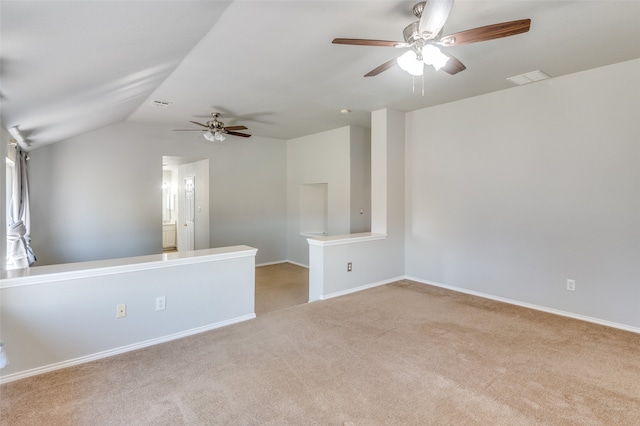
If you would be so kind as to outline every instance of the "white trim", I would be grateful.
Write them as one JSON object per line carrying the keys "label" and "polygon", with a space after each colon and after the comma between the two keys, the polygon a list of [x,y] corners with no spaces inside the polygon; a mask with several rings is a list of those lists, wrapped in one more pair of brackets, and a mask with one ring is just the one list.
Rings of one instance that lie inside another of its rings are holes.
{"label": "white trim", "polygon": [[247,246],[234,246],[229,247],[182,252],[176,252],[153,255],[67,264],[43,266],[3,271],[0,277],[0,289],[21,286],[47,283],[52,282],[86,278],[169,267],[255,256],[258,250]]}
{"label": "white trim", "polygon": [[0,376],[0,385],[5,383],[49,372],[93,361],[148,347],[193,335],[256,318],[255,313],[242,316],[200,327],[176,333],[113,349],[73,359],[4,376]]}
{"label": "white trim", "polygon": [[308,269],[309,267],[310,266],[306,265],[296,262],[289,260],[283,260],[281,261],[277,261],[269,262],[258,264],[255,266],[258,267],[267,266],[288,263],[298,266]]}
{"label": "white trim", "polygon": [[313,238],[320,237],[326,237],[328,234],[324,232],[300,232],[299,235],[305,237],[309,237]]}
{"label": "white trim", "polygon": [[640,328],[591,317],[551,308],[496,296],[465,289],[459,287],[451,286],[435,282],[420,279],[413,277],[405,276],[405,279],[428,285],[447,289],[458,292],[493,300],[531,309],[570,318],[627,331],[640,334]]}
{"label": "white trim", "polygon": [[29,150],[29,146],[28,142],[23,136],[18,128],[18,126],[14,126],[12,127],[7,129],[7,130],[15,140],[20,148],[24,151],[26,152]]}
{"label": "white trim", "polygon": [[257,267],[268,266],[281,264],[290,262],[286,260],[280,260],[282,261],[278,261],[268,262],[254,265]]}
{"label": "white trim", "polygon": [[286,263],[290,263],[294,265],[308,269],[309,269],[309,266],[307,265],[302,264],[294,261],[288,260],[287,259]]}
{"label": "white trim", "polygon": [[[374,283],[352,288],[337,292],[325,295],[320,295],[320,300],[325,300],[346,295],[349,294],[365,290],[383,285],[395,282],[403,279],[405,277],[399,277],[376,282]],[[311,300],[308,302],[312,302]]]}
{"label": "white trim", "polygon": [[367,232],[367,233],[350,234],[333,236],[309,238],[307,240],[309,245],[322,246],[324,247],[329,246],[344,245],[348,244],[381,240],[387,238],[387,234]]}

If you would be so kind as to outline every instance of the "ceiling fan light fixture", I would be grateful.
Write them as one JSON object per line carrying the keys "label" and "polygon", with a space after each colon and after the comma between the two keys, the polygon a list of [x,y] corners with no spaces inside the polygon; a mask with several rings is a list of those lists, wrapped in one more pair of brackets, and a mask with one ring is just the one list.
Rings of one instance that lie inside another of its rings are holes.
{"label": "ceiling fan light fixture", "polygon": [[226,139],[226,135],[230,135],[247,138],[252,136],[250,134],[237,131],[249,129],[243,125],[225,126],[224,123],[218,120],[220,113],[214,112],[211,113],[212,119],[208,121],[204,124],[199,122],[190,120],[191,123],[201,127],[194,129],[174,129],[174,131],[202,131],[203,137],[207,140],[213,142],[217,141],[221,142]]}
{"label": "ceiling fan light fixture", "polygon": [[414,76],[419,76],[423,75],[423,62],[418,60],[417,55],[413,50],[408,50],[408,51],[399,57],[398,56],[397,62],[399,66],[410,74]]}
{"label": "ceiling fan light fixture", "polygon": [[207,131],[203,133],[204,138],[211,142],[215,142],[216,141],[221,142],[225,140],[226,138],[223,132],[217,131]]}
{"label": "ceiling fan light fixture", "polygon": [[435,46],[431,44],[428,44],[423,47],[422,52],[423,60],[425,64],[432,65],[436,71],[444,67],[449,59],[449,57],[443,53]]}

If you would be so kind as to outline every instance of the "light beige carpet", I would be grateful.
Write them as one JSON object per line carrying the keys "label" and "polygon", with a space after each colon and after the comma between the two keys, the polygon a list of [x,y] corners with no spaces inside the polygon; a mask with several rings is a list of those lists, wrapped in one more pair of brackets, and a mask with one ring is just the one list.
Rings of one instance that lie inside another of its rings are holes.
{"label": "light beige carpet", "polygon": [[257,316],[265,313],[287,308],[296,305],[307,303],[309,299],[308,269],[300,266],[289,263],[281,263],[277,264],[262,266],[256,268],[255,279],[255,311]]}
{"label": "light beige carpet", "polygon": [[4,385],[0,388],[2,424],[11,425],[504,425],[640,425],[640,335],[560,317],[406,281],[401,281],[350,295],[267,313],[253,320],[149,348]]}

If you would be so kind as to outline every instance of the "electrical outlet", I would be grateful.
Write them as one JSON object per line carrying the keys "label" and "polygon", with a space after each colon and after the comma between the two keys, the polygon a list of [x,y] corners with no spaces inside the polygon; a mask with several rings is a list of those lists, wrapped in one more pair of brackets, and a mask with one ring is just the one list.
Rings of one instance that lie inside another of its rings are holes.
{"label": "electrical outlet", "polygon": [[126,304],[118,304],[116,307],[116,318],[121,318],[126,317]]}
{"label": "electrical outlet", "polygon": [[164,296],[160,296],[156,298],[156,310],[165,310],[166,308],[166,297]]}
{"label": "electrical outlet", "polygon": [[348,262],[347,265],[347,271],[350,272],[352,271],[352,262]]}
{"label": "electrical outlet", "polygon": [[567,283],[566,286],[568,291],[575,291],[575,280],[569,279],[567,279]]}

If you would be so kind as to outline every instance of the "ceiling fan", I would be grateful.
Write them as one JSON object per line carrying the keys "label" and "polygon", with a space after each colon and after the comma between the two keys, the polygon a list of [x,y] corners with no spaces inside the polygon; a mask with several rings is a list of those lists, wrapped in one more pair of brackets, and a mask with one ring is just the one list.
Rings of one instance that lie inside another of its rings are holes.
{"label": "ceiling fan", "polygon": [[467,30],[445,36],[441,35],[443,27],[449,16],[454,0],[428,0],[414,5],[413,12],[419,19],[406,27],[403,32],[404,42],[396,41],[343,38],[335,38],[332,43],[337,44],[410,48],[401,55],[390,60],[370,71],[365,77],[375,76],[389,69],[397,63],[401,68],[415,76],[423,75],[424,64],[431,65],[437,70],[441,69],[452,75],[467,69],[458,59],[439,48],[485,41],[520,34],[529,31],[531,19],[524,19],[499,23]]}
{"label": "ceiling fan", "polygon": [[189,121],[192,123],[205,128],[206,129],[176,129],[173,131],[202,131],[204,138],[210,141],[223,141],[226,139],[225,135],[230,135],[244,137],[250,137],[250,134],[238,132],[237,130],[245,130],[248,128],[242,125],[236,126],[225,126],[224,123],[218,120],[220,113],[218,112],[211,112],[212,119],[203,124],[195,121]]}

